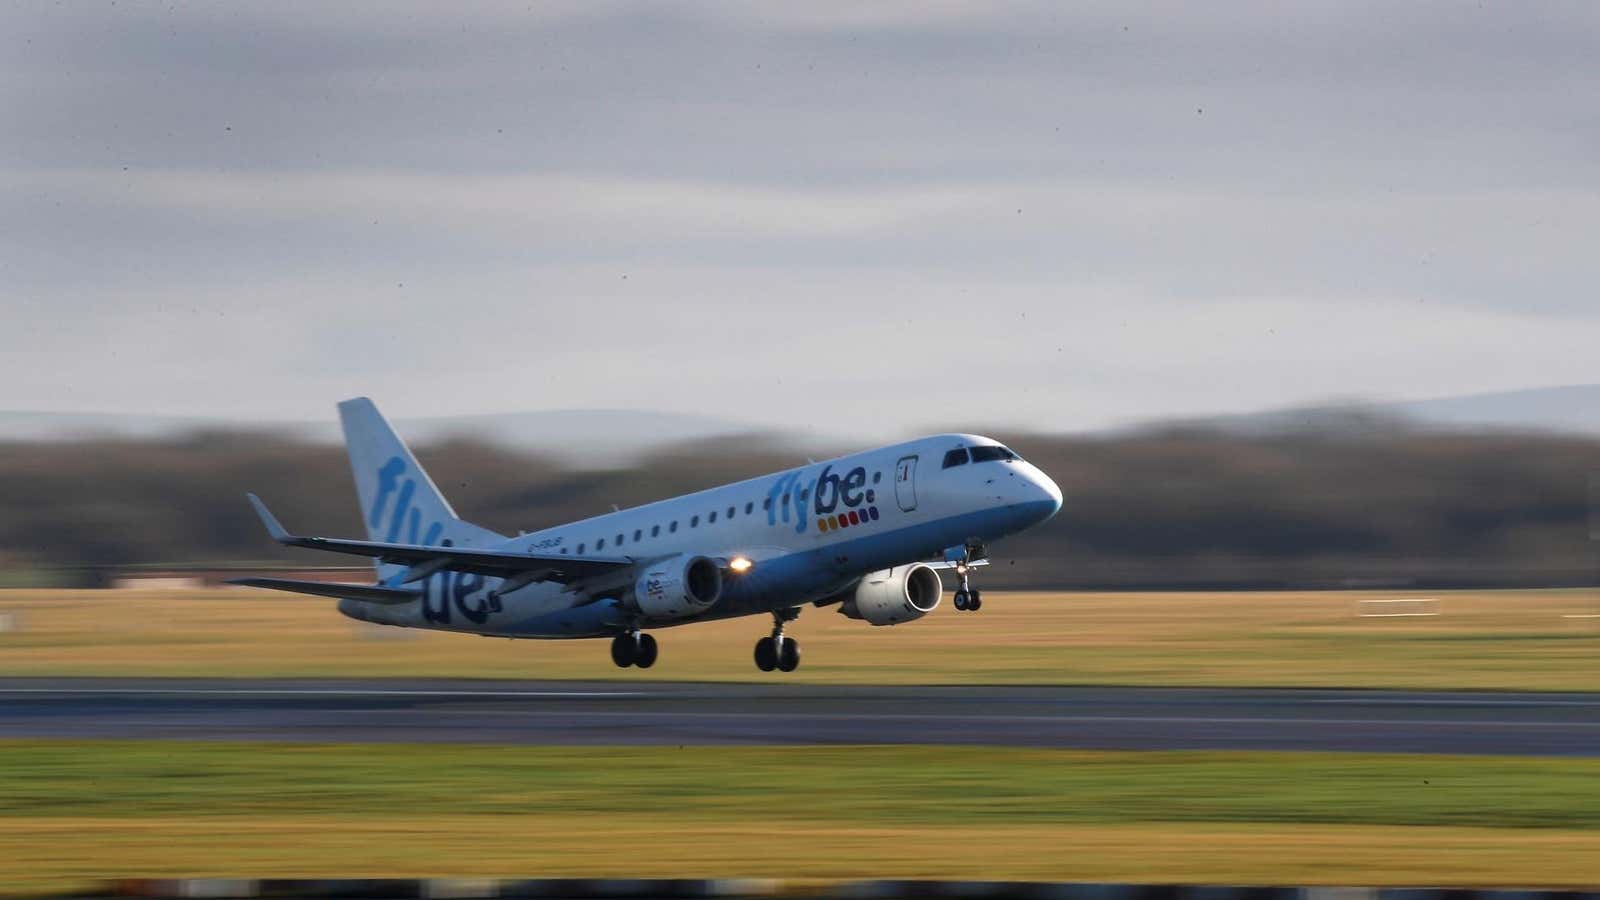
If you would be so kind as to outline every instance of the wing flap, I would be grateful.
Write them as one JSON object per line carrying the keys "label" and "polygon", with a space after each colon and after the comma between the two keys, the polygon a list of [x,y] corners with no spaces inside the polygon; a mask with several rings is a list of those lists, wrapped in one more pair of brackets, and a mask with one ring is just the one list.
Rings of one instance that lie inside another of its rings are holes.
{"label": "wing flap", "polygon": [[278,590],[339,599],[351,599],[374,603],[390,605],[404,604],[419,599],[422,595],[421,589],[411,588],[394,588],[375,585],[365,585],[263,577],[248,577],[228,580],[229,584]]}
{"label": "wing flap", "polygon": [[272,538],[282,545],[373,558],[386,563],[402,564],[414,567],[413,574],[450,570],[501,578],[512,578],[530,572],[538,572],[544,580],[566,583],[612,573],[635,564],[632,558],[535,554],[439,545],[422,545],[324,538],[294,535],[285,529],[256,495],[248,494],[249,499]]}
{"label": "wing flap", "polygon": [[[954,569],[963,564],[959,562],[946,560],[926,560],[920,563],[936,570],[943,570]],[[969,567],[976,567],[987,566],[991,564],[987,558],[983,558],[963,563]]]}

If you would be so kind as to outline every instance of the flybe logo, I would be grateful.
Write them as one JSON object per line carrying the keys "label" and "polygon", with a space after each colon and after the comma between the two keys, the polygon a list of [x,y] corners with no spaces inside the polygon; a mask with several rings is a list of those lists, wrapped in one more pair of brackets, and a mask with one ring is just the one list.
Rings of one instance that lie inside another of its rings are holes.
{"label": "flybe logo", "polygon": [[408,543],[435,544],[443,530],[443,523],[438,521],[431,523],[426,532],[419,535],[421,511],[412,506],[417,484],[414,478],[401,479],[408,468],[400,456],[390,458],[377,472],[377,491],[367,521],[375,535],[389,509],[390,498],[395,498],[384,543],[400,542],[404,526],[409,523]]}
{"label": "flybe logo", "polygon": [[856,467],[843,476],[832,473],[832,466],[825,466],[814,488],[814,508],[819,532],[824,533],[832,530],[857,526],[879,518],[875,488],[867,488],[867,473],[865,467]]}
{"label": "flybe logo", "polygon": [[868,486],[868,476],[866,467],[856,467],[843,474],[835,473],[831,464],[824,467],[815,480],[808,483],[801,471],[787,473],[775,480],[769,490],[766,505],[769,525],[793,522],[796,533],[803,533],[808,528],[808,513],[814,520],[819,533],[856,526],[877,520],[880,516],[876,503],[876,489]]}
{"label": "flybe logo", "polygon": [[[451,538],[440,539],[446,524],[437,518],[423,526],[424,512],[415,504],[418,481],[407,476],[407,465],[401,457],[393,456],[378,469],[376,491],[367,521],[373,536],[383,532],[383,543],[403,542],[412,544],[452,546]],[[454,611],[475,625],[485,623],[491,613],[501,611],[501,604],[492,592],[484,591],[486,578],[478,574],[446,571],[434,574],[423,581],[422,611],[425,621],[444,624],[451,623]]]}

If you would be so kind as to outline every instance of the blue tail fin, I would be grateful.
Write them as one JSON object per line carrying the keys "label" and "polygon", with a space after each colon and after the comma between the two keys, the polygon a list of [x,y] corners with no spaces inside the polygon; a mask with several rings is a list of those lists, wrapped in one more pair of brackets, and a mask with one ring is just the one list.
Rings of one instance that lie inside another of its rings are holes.
{"label": "blue tail fin", "polygon": [[[379,542],[483,547],[504,541],[505,536],[459,519],[446,499],[370,399],[362,397],[338,404],[348,453],[369,539]],[[380,581],[405,570],[405,566],[378,565]]]}

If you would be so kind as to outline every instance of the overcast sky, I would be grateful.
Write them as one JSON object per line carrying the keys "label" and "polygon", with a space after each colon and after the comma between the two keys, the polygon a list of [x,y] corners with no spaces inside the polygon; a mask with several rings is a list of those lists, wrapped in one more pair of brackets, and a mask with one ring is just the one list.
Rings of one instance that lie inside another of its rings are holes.
{"label": "overcast sky", "polygon": [[1008,423],[1055,429],[1350,398],[1399,399],[1600,380],[1600,6],[1592,3],[1038,3],[947,2],[747,3],[122,3],[8,3],[0,13],[0,408],[326,419],[336,399],[366,393],[405,417],[597,406],[685,411],[845,433]]}

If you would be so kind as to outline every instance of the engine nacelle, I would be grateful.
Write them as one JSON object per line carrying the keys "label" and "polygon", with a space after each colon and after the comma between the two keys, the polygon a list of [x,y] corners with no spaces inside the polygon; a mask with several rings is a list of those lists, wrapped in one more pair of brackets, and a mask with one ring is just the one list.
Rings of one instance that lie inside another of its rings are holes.
{"label": "engine nacelle", "polygon": [[863,620],[875,626],[890,625],[915,620],[934,610],[940,602],[943,588],[942,582],[936,571],[927,565],[917,564],[869,573],[842,603],[839,611],[849,618]]}
{"label": "engine nacelle", "polygon": [[682,618],[703,612],[716,603],[722,593],[722,572],[716,562],[704,556],[677,555],[651,565],[635,583],[634,601],[640,613],[649,618],[660,619]]}

